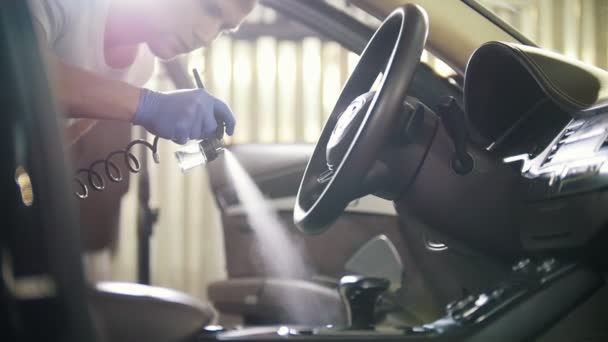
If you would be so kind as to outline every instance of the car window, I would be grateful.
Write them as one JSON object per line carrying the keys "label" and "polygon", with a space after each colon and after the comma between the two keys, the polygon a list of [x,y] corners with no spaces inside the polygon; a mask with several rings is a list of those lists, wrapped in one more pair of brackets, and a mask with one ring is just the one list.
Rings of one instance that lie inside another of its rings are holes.
{"label": "car window", "polygon": [[[326,40],[315,32],[279,14],[270,8],[262,6],[257,7],[238,32],[220,37],[210,48],[196,51],[184,58],[189,70],[195,68],[202,71],[206,87],[219,97],[225,100],[239,116],[239,128],[230,143],[247,143],[252,142],[273,143],[316,142],[322,128],[336,101],[342,86],[354,68],[359,57],[335,42]],[[333,1],[328,3],[374,28],[380,24],[379,20],[345,1]],[[454,71],[445,63],[428,51],[424,51],[421,60],[432,68],[438,74],[445,77],[455,75]],[[156,68],[159,72],[153,82],[156,89],[171,88],[172,84],[161,68]]]}
{"label": "car window", "polygon": [[540,46],[606,69],[608,65],[608,2],[604,1],[572,0],[564,1],[549,1],[533,0],[529,1],[509,0],[476,0],[480,4],[535,43]]}

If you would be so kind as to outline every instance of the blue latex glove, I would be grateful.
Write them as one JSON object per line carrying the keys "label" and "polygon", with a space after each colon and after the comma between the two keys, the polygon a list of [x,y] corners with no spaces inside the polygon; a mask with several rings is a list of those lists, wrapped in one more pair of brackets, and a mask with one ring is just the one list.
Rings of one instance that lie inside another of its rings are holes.
{"label": "blue latex glove", "polygon": [[139,104],[133,120],[133,124],[142,126],[150,132],[162,138],[170,140],[183,145],[189,140],[199,140],[215,136],[219,119],[225,123],[227,135],[232,135],[235,127],[235,119],[229,107],[223,102],[202,89],[181,90],[172,92],[164,93],[143,89]]}

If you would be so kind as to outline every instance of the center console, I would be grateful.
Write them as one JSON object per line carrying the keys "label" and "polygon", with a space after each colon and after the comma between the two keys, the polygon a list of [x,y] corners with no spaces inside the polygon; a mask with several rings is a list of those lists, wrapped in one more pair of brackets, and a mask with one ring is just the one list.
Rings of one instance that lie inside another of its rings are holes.
{"label": "center console", "polygon": [[360,330],[328,326],[322,327],[282,326],[246,328],[227,330],[208,328],[197,335],[192,341],[253,341],[302,340],[327,341],[358,340],[365,341],[369,340],[440,341],[511,341],[528,340],[539,335],[594,293],[604,283],[604,279],[584,266],[549,258],[537,261],[525,259],[515,265],[509,278],[484,292],[471,294],[449,304],[446,308],[444,316],[433,322],[419,326],[386,328],[380,327]]}

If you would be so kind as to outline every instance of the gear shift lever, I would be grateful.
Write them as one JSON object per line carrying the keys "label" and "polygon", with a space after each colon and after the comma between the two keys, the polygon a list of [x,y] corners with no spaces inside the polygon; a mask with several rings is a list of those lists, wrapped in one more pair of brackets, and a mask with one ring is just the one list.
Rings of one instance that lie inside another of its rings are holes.
{"label": "gear shift lever", "polygon": [[373,329],[374,323],[374,312],[376,301],[381,294],[389,288],[390,283],[387,279],[348,275],[341,278],[339,289],[341,295],[345,303],[349,327],[349,329],[362,330]]}

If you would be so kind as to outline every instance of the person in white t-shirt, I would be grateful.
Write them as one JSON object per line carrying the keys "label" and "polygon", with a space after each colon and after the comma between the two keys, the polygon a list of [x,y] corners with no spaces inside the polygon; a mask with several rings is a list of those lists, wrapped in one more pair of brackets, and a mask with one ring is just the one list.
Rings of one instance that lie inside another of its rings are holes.
{"label": "person in white t-shirt", "polygon": [[[155,135],[183,144],[192,139],[202,139],[214,133],[217,127],[216,116],[226,123],[226,134],[233,135],[236,120],[228,106],[204,90],[194,89],[163,93],[141,88],[152,76],[155,58],[167,60],[210,44],[220,32],[237,28],[255,4],[255,0],[28,0],[32,14],[43,44],[49,48],[49,62],[60,104],[69,118],[116,120],[138,124]],[[73,140],[90,128],[96,121],[85,120],[70,125],[69,135]]]}
{"label": "person in white t-shirt", "polygon": [[[228,106],[204,90],[195,89],[164,93],[141,88],[152,77],[156,58],[166,60],[210,44],[220,32],[236,29],[255,4],[256,0],[27,0],[42,46],[45,48],[54,88],[63,111],[69,119],[65,127],[75,169],[89,165],[92,160],[104,157],[110,151],[124,148],[130,139],[130,123],[142,126],[150,132],[163,138],[183,143],[190,139],[203,139],[217,129],[216,114],[226,125],[226,132],[231,135],[235,126],[235,119]],[[128,190],[129,176],[127,172],[122,182],[94,194],[85,201],[80,201],[80,216],[84,246],[88,250],[100,250],[114,245],[117,235],[121,198]],[[99,119],[104,123],[92,129]]]}

